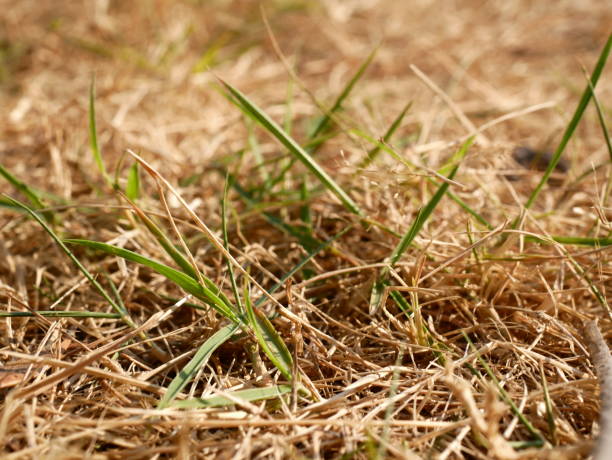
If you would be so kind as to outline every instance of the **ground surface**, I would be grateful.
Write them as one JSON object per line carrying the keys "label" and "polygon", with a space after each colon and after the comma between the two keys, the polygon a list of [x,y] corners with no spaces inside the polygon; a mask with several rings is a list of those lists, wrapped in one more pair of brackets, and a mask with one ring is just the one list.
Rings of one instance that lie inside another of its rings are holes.
{"label": "ground surface", "polygon": [[[91,152],[88,118],[88,91],[95,72],[97,139],[111,180],[126,148],[137,152],[174,186],[211,232],[221,236],[221,202],[227,174],[237,182],[227,191],[229,250],[246,273],[234,268],[238,292],[260,297],[256,282],[268,290],[309,254],[317,254],[260,307],[296,359],[291,373],[304,384],[305,392],[268,400],[238,401],[232,391],[270,387],[288,382],[264,353],[257,350],[253,333],[240,334],[220,346],[177,396],[176,401],[219,395],[231,398],[222,407],[156,410],[159,400],[198,348],[229,321],[191,298],[185,306],[170,308],[186,293],[150,268],[80,246],[71,249],[108,292],[115,287],[134,325],[146,325],[146,337],[118,318],[2,317],[0,324],[0,450],[2,458],[442,458],[586,458],[598,429],[599,387],[583,327],[594,318],[605,338],[610,336],[609,298],[612,270],[606,247],[533,241],[526,236],[610,238],[612,213],[605,188],[612,169],[595,108],[588,109],[562,158],[567,170],[558,169],[529,210],[521,211],[543,173],[512,160],[517,146],[555,150],[587,82],[580,65],[591,71],[610,33],[612,10],[604,1],[531,2],[346,0],[341,2],[262,1],[272,31],[287,62],[283,64],[266,31],[258,1],[206,1],[62,2],[47,0],[0,1],[0,165],[40,194],[54,231],[62,238],[76,237],[112,243],[176,267],[142,223],[103,178]],[[14,208],[0,208],[0,307],[8,313],[57,310],[115,313],[39,224]],[[228,100],[218,77],[235,86],[306,146],[309,133],[377,45],[376,56],[334,117],[314,160],[347,192],[366,218],[353,214],[299,162],[280,175],[292,156]],[[234,301],[226,260],[174,195],[165,190],[167,206],[199,269]],[[445,195],[391,270],[385,269],[396,246],[441,184],[439,170],[476,128],[509,115],[477,136],[449,188],[480,220]],[[178,243],[155,181],[141,168],[139,205]],[[412,105],[388,144],[404,163],[382,149],[367,167],[363,160],[408,103]],[[385,274],[395,298],[370,306],[373,282]],[[596,92],[605,110],[612,98],[612,79],[605,69]],[[33,206],[28,197],[0,177],[0,190]],[[122,189],[134,159],[126,156],[118,169]],[[321,251],[318,245],[346,230]]]}

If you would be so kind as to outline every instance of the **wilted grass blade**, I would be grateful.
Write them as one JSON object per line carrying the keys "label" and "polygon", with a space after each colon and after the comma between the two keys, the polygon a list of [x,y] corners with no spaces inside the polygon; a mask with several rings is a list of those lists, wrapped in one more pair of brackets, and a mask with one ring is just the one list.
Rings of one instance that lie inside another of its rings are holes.
{"label": "wilted grass blade", "polygon": [[105,252],[105,253],[121,257],[148,267],[159,273],[176,284],[184,290],[199,299],[209,304],[225,317],[236,323],[241,323],[237,313],[232,306],[226,303],[220,295],[220,290],[209,280],[210,286],[202,286],[190,276],[173,268],[167,266],[161,263],[131,251],[104,243],[87,240],[73,239],[65,239],[66,243],[80,245]]}
{"label": "wilted grass blade", "polygon": [[213,352],[233,335],[238,328],[238,324],[230,324],[222,328],[204,342],[189,362],[172,381],[168,387],[166,392],[158,404],[158,409],[162,409],[166,407],[173,401],[176,396],[187,384],[208,361]]}
{"label": "wilted grass blade", "polygon": [[189,409],[213,407],[220,407],[234,405],[237,403],[232,399],[237,398],[246,402],[258,401],[275,398],[291,392],[291,385],[275,385],[275,386],[263,388],[256,388],[244,390],[240,390],[229,393],[232,397],[231,399],[223,396],[215,396],[177,401],[174,402],[169,406],[174,408]]}
{"label": "wilted grass blade", "polygon": [[97,133],[95,109],[95,76],[93,76],[90,84],[89,99],[89,127],[90,145],[95,162],[103,178],[109,187],[112,187],[112,181],[103,162],[101,151],[100,151],[98,142]]}
{"label": "wilted grass blade", "polygon": [[[531,194],[525,205],[525,209],[529,209],[533,204],[559,162],[564,151],[578,124],[582,117],[593,94],[593,90],[596,86],[608,58],[612,44],[612,34],[610,34],[591,75],[590,81],[587,85],[571,120],[568,124],[564,133],[561,141],[549,163],[547,168],[538,184]],[[511,227],[515,228],[519,221],[516,218]]]}
{"label": "wilted grass blade", "polygon": [[259,345],[274,365],[283,375],[289,382],[292,378],[292,371],[293,360],[287,347],[270,322],[262,312],[252,305],[248,292],[245,296],[246,317],[249,324],[257,337]]}
{"label": "wilted grass blade", "polygon": [[290,153],[306,166],[321,182],[328,190],[338,197],[338,198],[348,210],[362,217],[363,213],[358,206],[348,195],[312,158],[296,141],[289,136],[264,112],[253,103],[243,94],[237,89],[222,80],[222,83],[229,92],[244,113],[252,118],[256,121],[267,131],[283,145],[288,149]]}

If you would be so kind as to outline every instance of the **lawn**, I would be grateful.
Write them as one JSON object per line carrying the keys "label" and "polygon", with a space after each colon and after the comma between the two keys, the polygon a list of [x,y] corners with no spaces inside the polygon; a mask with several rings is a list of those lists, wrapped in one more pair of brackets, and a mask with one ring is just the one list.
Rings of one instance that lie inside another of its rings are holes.
{"label": "lawn", "polygon": [[600,1],[530,2],[346,0],[334,2],[299,0],[153,0],[76,2],[0,0],[0,369],[0,459],[163,459],[167,458],[440,459],[606,458],[605,434],[612,426],[599,419],[611,411],[609,347],[612,322],[612,147],[609,136],[612,83],[610,64],[612,9]]}

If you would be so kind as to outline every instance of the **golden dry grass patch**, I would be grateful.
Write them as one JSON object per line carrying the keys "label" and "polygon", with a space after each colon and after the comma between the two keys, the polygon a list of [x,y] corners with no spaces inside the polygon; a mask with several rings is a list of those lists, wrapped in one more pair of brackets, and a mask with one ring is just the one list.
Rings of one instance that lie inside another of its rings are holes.
{"label": "golden dry grass patch", "polygon": [[[172,265],[168,256],[102,178],[89,148],[87,91],[95,72],[97,137],[110,177],[127,149],[135,151],[161,173],[212,232],[221,237],[221,201],[228,171],[251,196],[248,202],[232,187],[228,194],[229,250],[248,275],[235,268],[240,293],[247,284],[255,300],[261,295],[254,282],[268,290],[319,244],[346,230],[260,306],[291,351],[310,397],[287,397],[192,410],[156,409],[172,380],[202,344],[228,322],[212,310],[175,305],[186,293],[149,268],[77,246],[73,252],[108,290],[113,284],[132,319],[146,331],[145,337],[116,318],[3,317],[0,323],[0,447],[4,458],[502,458],[585,458],[599,429],[599,383],[583,327],[594,319],[607,340],[611,321],[600,297],[609,302],[611,271],[608,247],[535,242],[531,236],[610,238],[610,202],[605,193],[611,162],[594,108],[588,109],[563,157],[570,167],[547,186],[515,232],[510,228],[543,173],[512,161],[512,151],[522,145],[549,150],[555,149],[586,85],[580,66],[593,67],[609,34],[612,11],[596,1],[558,3],[554,6],[524,2],[262,1],[277,43],[300,81],[293,81],[269,40],[257,1],[52,2],[48,1],[1,2],[0,42],[0,164],[37,191],[55,214],[54,230],[63,237],[109,242]],[[0,300],[3,312],[66,310],[114,313],[38,224],[11,208],[0,212]],[[333,120],[340,128],[313,157],[365,212],[367,223],[345,209],[298,161],[272,189],[262,186],[288,162],[288,152],[227,100],[216,77],[226,79],[304,144],[323,107],[327,110],[373,48],[378,53]],[[247,333],[223,344],[178,396],[178,400],[232,393],[286,382]],[[390,272],[386,300],[378,309],[369,307],[372,286],[403,235],[440,184],[435,173],[475,129],[492,125],[477,136],[449,189],[492,225],[488,229],[446,195]],[[233,299],[227,262],[170,192],[166,203],[200,270]],[[154,181],[142,171],[139,204],[177,242]],[[383,150],[365,170],[358,167],[373,146],[364,135],[378,140],[410,101],[412,106],[387,145],[415,167],[410,169]],[[612,87],[606,68],[595,91],[606,115]],[[406,315],[391,296],[398,292],[413,311]],[[25,197],[3,181],[0,190],[24,201]],[[120,174],[122,188],[131,159],[125,157]],[[289,227],[313,239],[287,234]]]}

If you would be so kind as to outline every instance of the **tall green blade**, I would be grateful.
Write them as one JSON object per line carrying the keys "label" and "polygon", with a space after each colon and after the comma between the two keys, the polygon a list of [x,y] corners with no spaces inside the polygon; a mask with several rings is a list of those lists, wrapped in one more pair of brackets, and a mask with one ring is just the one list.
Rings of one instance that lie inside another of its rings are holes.
{"label": "tall green blade", "polygon": [[262,110],[253,103],[242,92],[223,81],[222,83],[229,92],[244,113],[252,118],[256,121],[269,133],[288,149],[289,152],[295,157],[320,180],[323,185],[338,198],[349,211],[358,215],[363,216],[362,212],[358,206],[349,196],[312,158],[295,140],[285,133],[279,125],[275,122]]}
{"label": "tall green blade", "polygon": [[[590,80],[587,85],[571,120],[567,126],[560,143],[540,181],[531,194],[525,206],[528,210],[533,204],[559,162],[564,151],[578,124],[582,117],[593,94],[593,90],[596,86],[608,58],[612,44],[612,34],[610,34],[593,71]],[[517,218],[513,223],[513,227],[519,224]]]}

